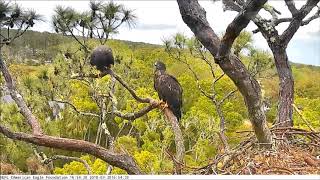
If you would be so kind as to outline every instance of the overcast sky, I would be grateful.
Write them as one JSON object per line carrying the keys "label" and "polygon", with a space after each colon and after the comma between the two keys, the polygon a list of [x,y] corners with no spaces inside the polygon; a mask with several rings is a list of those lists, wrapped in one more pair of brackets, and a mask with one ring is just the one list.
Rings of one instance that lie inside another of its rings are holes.
{"label": "overcast sky", "polygon": [[[155,44],[162,44],[162,39],[170,36],[178,32],[183,33],[188,36],[192,36],[192,33],[182,20],[176,1],[172,0],[168,1],[130,1],[118,0],[117,3],[123,4],[128,8],[133,9],[138,18],[137,26],[133,29],[129,29],[125,27],[121,27],[119,34],[113,36],[113,38],[138,42],[145,42]],[[301,27],[289,44],[288,51],[289,60],[293,62],[316,65],[320,66],[320,20],[318,19],[311,22],[309,25]],[[50,22],[54,7],[57,5],[70,6],[77,10],[82,11],[88,10],[88,5],[89,1],[16,1],[17,3],[22,5],[22,7],[35,10],[45,18],[46,22],[36,24],[33,30],[38,31],[45,31],[54,32]],[[200,4],[204,7],[207,13],[207,18],[212,27],[217,33],[221,34],[237,14],[233,12],[223,12],[221,3],[219,2],[214,3],[208,0],[199,0]],[[273,0],[269,2],[282,12],[281,17],[290,17],[290,14],[285,5],[284,1]],[[267,50],[269,49],[266,42],[259,33],[254,36],[255,41],[254,45],[260,48]],[[256,26],[251,22],[247,28],[248,32],[256,29]],[[288,24],[284,24],[277,29],[281,33]],[[305,1],[301,0],[295,3],[299,7],[303,5]],[[260,15],[269,15],[261,10]],[[315,12],[314,8],[311,14]]]}

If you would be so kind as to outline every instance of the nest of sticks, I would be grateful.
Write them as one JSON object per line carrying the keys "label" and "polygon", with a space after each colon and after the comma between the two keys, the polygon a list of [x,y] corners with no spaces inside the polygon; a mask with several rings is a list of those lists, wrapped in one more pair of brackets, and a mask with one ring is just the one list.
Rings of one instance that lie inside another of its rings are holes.
{"label": "nest of sticks", "polygon": [[271,130],[274,136],[274,140],[273,147],[270,149],[261,148],[257,142],[255,136],[251,135],[252,132],[247,131],[242,133],[248,133],[249,137],[233,149],[222,154],[218,154],[211,163],[203,167],[194,169],[193,174],[213,174],[238,175],[243,174],[248,175],[252,174],[269,175],[275,175],[279,174],[283,175],[314,174],[320,174],[320,132],[310,131],[302,129],[289,127],[290,128],[272,128]]}

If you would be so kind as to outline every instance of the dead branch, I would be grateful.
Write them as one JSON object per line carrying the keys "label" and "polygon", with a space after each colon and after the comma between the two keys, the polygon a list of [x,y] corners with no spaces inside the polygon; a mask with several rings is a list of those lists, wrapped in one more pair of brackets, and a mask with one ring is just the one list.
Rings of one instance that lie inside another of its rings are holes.
{"label": "dead branch", "polygon": [[285,0],[285,2],[288,8],[292,15],[292,16],[296,16],[294,15],[298,13],[298,11],[295,5],[294,0]]}
{"label": "dead branch", "polygon": [[289,43],[293,36],[297,31],[301,25],[303,20],[309,13],[317,4],[320,1],[318,0],[314,0],[310,1],[308,0],[304,6],[295,14],[293,15],[293,19],[290,23],[288,27],[283,33],[280,37],[280,42],[281,42],[286,45]]}
{"label": "dead branch", "polygon": [[276,167],[272,167],[264,169],[263,171],[267,174],[271,172],[273,173],[278,172],[283,172],[287,173],[291,175],[292,175],[296,174],[291,170],[288,168],[280,167],[274,166]]}
{"label": "dead branch", "polygon": [[219,105],[223,104],[225,100],[232,96],[234,93],[238,91],[238,89],[236,89],[231,91],[223,97],[219,102]]}
{"label": "dead branch", "polygon": [[[132,121],[143,116],[152,110],[158,107],[158,102],[157,102],[153,104],[151,104],[149,105],[137,112],[131,113],[127,113],[125,114],[117,110],[113,111],[114,115],[115,115],[121,118]],[[112,114],[112,113],[112,112],[108,112],[108,114]]]}
{"label": "dead branch", "polygon": [[72,109],[78,113],[79,114],[85,116],[86,116],[101,117],[97,114],[88,112],[84,112],[80,111],[71,103],[67,101],[57,100],[52,100],[59,103],[63,103],[68,105],[72,107]]}
{"label": "dead branch", "polygon": [[218,62],[224,60],[224,58],[228,57],[230,53],[230,50],[234,41],[239,35],[242,30],[248,25],[252,17],[255,17],[258,13],[262,7],[267,1],[268,0],[252,0],[247,3],[245,7],[235,18],[228,26],[226,30],[226,32],[222,39],[216,56],[215,59]]}
{"label": "dead branch", "polygon": [[176,152],[176,157],[175,159],[180,163],[175,163],[176,168],[176,172],[177,174],[181,174],[182,169],[181,164],[183,164],[183,163],[185,152],[184,142],[181,130],[179,126],[178,121],[176,117],[169,108],[165,108],[164,111],[167,121],[170,125],[172,129],[175,136]]}
{"label": "dead branch", "polygon": [[308,120],[304,118],[301,111],[297,108],[295,104],[292,104],[292,105],[294,109],[299,115],[300,117],[305,123],[309,128],[311,131],[315,132],[315,130],[311,125]]}
{"label": "dead branch", "polygon": [[120,76],[115,73],[110,69],[107,69],[107,70],[98,75],[96,74],[91,74],[83,76],[75,76],[72,78],[83,78],[87,77],[92,78],[99,78],[103,77],[108,74],[115,78],[121,85],[127,89],[134,99],[141,103],[148,103],[150,104],[146,107],[137,112],[131,113],[123,113],[117,110],[115,106],[113,107],[113,111],[107,113],[109,114],[113,114],[121,118],[128,120],[134,120],[140,117],[141,117],[159,106],[159,102],[158,101],[151,98],[142,98],[137,95],[134,89],[131,88]]}
{"label": "dead branch", "polygon": [[139,97],[133,89],[124,81],[123,81],[121,77],[115,73],[110,69],[108,68],[105,72],[101,73],[100,77],[101,76],[102,77],[107,74],[109,74],[115,78],[121,85],[127,89],[134,99],[141,103],[151,103],[151,105],[154,101],[153,99],[149,98],[143,98]]}
{"label": "dead branch", "polygon": [[112,165],[120,168],[126,170],[130,174],[142,174],[139,168],[132,157],[126,154],[116,154],[110,152],[104,148],[93,143],[81,140],[72,139],[55,137],[54,136],[42,135],[41,136],[28,134],[21,132],[14,132],[10,130],[6,127],[0,125],[0,132],[9,138],[12,139],[26,142],[41,146],[49,147],[71,151],[84,152],[90,154],[103,160]]}
{"label": "dead branch", "polygon": [[32,129],[33,136],[34,135],[42,135],[43,133],[40,125],[36,118],[28,107],[21,95],[17,92],[15,85],[5,63],[1,57],[0,59],[0,70],[1,70],[5,80],[7,86],[11,96],[13,98],[17,105],[20,109],[21,114],[26,118],[27,122],[30,126]]}

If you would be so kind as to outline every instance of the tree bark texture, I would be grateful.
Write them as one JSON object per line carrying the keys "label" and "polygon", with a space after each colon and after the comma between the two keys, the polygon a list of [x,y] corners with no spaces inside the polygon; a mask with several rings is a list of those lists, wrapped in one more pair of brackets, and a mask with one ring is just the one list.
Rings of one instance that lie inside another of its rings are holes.
{"label": "tree bark texture", "polygon": [[274,57],[279,79],[279,100],[277,116],[275,123],[276,125],[280,127],[293,127],[293,109],[292,105],[294,101],[294,81],[291,69],[286,52],[286,50],[280,47],[273,47],[272,50]]}
{"label": "tree bark texture", "polygon": [[[229,55],[229,56],[216,61],[219,65],[221,69],[225,72],[235,84],[243,96],[249,113],[249,117],[253,126],[255,133],[259,143],[271,143],[271,132],[267,126],[265,113],[264,113],[261,93],[261,89],[259,84],[250,74],[244,65],[239,58],[232,54]],[[200,42],[207,48],[214,57],[217,57],[219,48],[221,42],[219,38],[210,26],[206,18],[206,14],[205,10],[201,7],[197,0],[177,0],[182,18],[195,35]]]}

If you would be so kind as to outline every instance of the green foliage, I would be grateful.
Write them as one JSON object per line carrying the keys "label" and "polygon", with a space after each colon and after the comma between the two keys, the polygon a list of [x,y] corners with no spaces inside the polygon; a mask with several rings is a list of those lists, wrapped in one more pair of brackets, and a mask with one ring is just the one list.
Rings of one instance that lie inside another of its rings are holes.
{"label": "green foliage", "polygon": [[[320,129],[319,130],[320,108],[320,98],[311,99],[307,98],[296,98],[295,101],[295,103],[302,112],[302,116],[309,122],[312,127],[319,131]],[[294,118],[294,122],[296,126],[304,129],[308,129],[308,127],[307,125],[300,116],[295,111]]]}
{"label": "green foliage", "polygon": [[237,55],[239,55],[242,50],[245,49],[250,49],[252,48],[252,44],[253,40],[252,35],[251,33],[246,31],[242,31],[238,37],[236,39],[233,45],[234,53]]}
{"label": "green foliage", "polygon": [[[56,167],[54,170],[54,174],[63,175],[75,175],[88,174],[88,172],[83,163],[76,161],[72,161],[72,162],[65,164],[62,168]],[[105,174],[106,173],[107,165],[105,162],[99,159],[95,159],[93,162],[91,157],[90,159],[90,156],[86,155],[88,156],[82,156],[81,159],[86,161],[89,166],[91,171],[92,171],[92,174],[101,175]]]}
{"label": "green foliage", "polygon": [[[132,27],[135,25],[136,17],[133,13],[133,10],[130,10],[123,6],[124,5],[114,3],[113,1],[105,3],[103,2],[93,2],[93,1],[89,3],[90,11],[88,12],[79,12],[70,7],[57,6],[54,11],[56,11],[52,17],[52,24],[55,29],[56,33],[60,33],[64,35],[71,35],[75,37],[74,31],[79,30],[80,28],[80,32],[84,37],[88,37],[92,38],[95,37],[100,39],[100,43],[104,44],[110,35],[118,33],[118,28],[125,23],[130,27]],[[82,45],[85,45],[84,41]]]}
{"label": "green foliage", "polygon": [[116,149],[118,149],[118,151],[125,151],[129,153],[130,154],[134,154],[134,152],[138,151],[138,149],[137,140],[135,138],[128,136],[123,136],[118,138],[115,144]]}
{"label": "green foliage", "polygon": [[150,174],[154,174],[160,170],[160,163],[157,157],[157,155],[148,151],[142,151],[134,154],[134,158],[136,159],[138,164],[142,171],[147,173]]}

